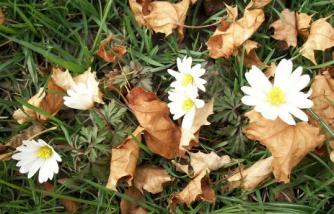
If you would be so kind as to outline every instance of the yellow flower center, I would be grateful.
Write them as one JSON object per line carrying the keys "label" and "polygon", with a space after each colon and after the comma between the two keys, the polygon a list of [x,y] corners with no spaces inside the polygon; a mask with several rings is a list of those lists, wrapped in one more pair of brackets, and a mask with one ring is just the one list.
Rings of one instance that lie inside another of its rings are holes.
{"label": "yellow flower center", "polygon": [[184,76],[182,80],[181,85],[185,87],[186,86],[192,83],[193,81],[193,76],[190,74],[184,74]]}
{"label": "yellow flower center", "polygon": [[183,102],[182,107],[182,109],[186,112],[190,110],[194,105],[194,103],[190,98],[186,98]]}
{"label": "yellow flower center", "polygon": [[274,87],[268,92],[267,97],[267,101],[273,105],[278,106],[282,104],[286,101],[284,92],[278,87]]}
{"label": "yellow flower center", "polygon": [[47,146],[42,146],[44,147],[40,147],[37,154],[38,157],[44,159],[48,159],[52,154],[52,149]]}

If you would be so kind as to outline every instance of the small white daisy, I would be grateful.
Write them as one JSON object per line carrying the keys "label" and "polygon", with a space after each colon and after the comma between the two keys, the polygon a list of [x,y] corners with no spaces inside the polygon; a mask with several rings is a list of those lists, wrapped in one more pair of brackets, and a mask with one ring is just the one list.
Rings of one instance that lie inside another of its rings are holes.
{"label": "small white daisy", "polygon": [[74,109],[85,110],[89,109],[93,107],[95,102],[103,103],[102,99],[101,98],[101,94],[98,87],[98,82],[96,79],[95,73],[91,73],[89,69],[83,75],[79,75],[78,78],[74,78],[75,83],[73,83],[71,87],[67,90],[67,94],[68,96],[63,97],[64,101],[64,105]]}
{"label": "small white daisy", "polygon": [[53,148],[46,143],[41,139],[37,141],[33,140],[27,140],[23,141],[22,145],[15,149],[19,152],[12,156],[12,159],[19,160],[16,166],[20,167],[20,173],[28,173],[28,178],[30,178],[39,170],[38,182],[42,183],[45,182],[49,179],[51,180],[54,174],[57,174],[59,170],[58,163],[56,162],[61,162],[61,157],[55,152]]}
{"label": "small white daisy", "polygon": [[169,92],[168,100],[172,101],[168,104],[171,114],[173,114],[173,119],[176,120],[184,116],[183,120],[182,121],[182,128],[189,129],[190,129],[193,123],[194,118],[196,110],[196,109],[201,108],[205,105],[204,101],[196,98],[199,96],[195,93],[183,93],[179,91],[171,91],[173,92]]}
{"label": "small white daisy", "polygon": [[251,70],[245,74],[245,76],[250,86],[245,86],[240,89],[246,94],[242,99],[243,103],[250,106],[255,106],[255,111],[261,113],[264,118],[274,120],[278,117],[288,124],[291,125],[295,125],[296,123],[292,115],[303,121],[308,121],[308,117],[301,109],[312,108],[313,102],[307,98],[311,95],[311,91],[304,93],[301,90],[305,88],[310,83],[310,79],[309,75],[302,75],[302,67],[298,67],[295,71],[292,72],[293,68],[292,60],[283,59],[277,66],[274,79],[274,83],[272,84],[260,69],[255,66],[252,66]]}
{"label": "small white daisy", "polygon": [[168,73],[176,78],[176,81],[175,81],[171,83],[171,87],[178,88],[182,88],[186,90],[190,90],[190,91],[199,89],[203,91],[205,91],[205,89],[204,85],[207,81],[201,78],[200,77],[205,73],[205,69],[201,68],[201,67],[200,63],[192,67],[192,58],[190,57],[184,57],[183,59],[177,58],[177,67],[179,71],[179,72],[169,69],[168,68]]}

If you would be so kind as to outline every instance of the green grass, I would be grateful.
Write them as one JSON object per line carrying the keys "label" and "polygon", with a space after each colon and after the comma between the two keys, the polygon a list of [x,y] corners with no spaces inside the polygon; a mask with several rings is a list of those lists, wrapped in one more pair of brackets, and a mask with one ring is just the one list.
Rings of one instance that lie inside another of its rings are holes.
{"label": "green grass", "polygon": [[[166,94],[171,78],[165,70],[175,66],[176,56],[191,55],[196,63],[202,63],[207,70],[206,78],[208,82],[206,98],[215,97],[215,113],[210,119],[212,125],[203,128],[201,132],[201,149],[205,151],[215,151],[220,155],[228,154],[249,166],[258,159],[271,155],[257,143],[248,141],[241,131],[247,122],[243,115],[248,109],[240,103],[241,94],[240,87],[247,83],[243,77],[246,69],[236,57],[215,60],[209,59],[205,43],[216,27],[197,29],[186,29],[186,36],[184,42],[179,42],[176,33],[166,38],[162,35],[153,33],[148,29],[138,26],[125,0],[25,0],[0,0],[0,6],[5,12],[8,22],[0,27],[0,143],[5,144],[10,138],[33,124],[18,125],[12,117],[13,112],[22,105],[28,105],[26,101],[47,83],[52,66],[56,65],[70,70],[72,74],[79,74],[91,66],[100,78],[114,69],[127,69],[131,72],[140,67],[142,72],[129,75],[137,82],[145,78],[152,81],[152,89],[164,100],[168,99]],[[103,107],[99,106],[89,111],[76,111],[66,108],[42,126],[46,128],[57,127],[41,136],[56,148],[63,158],[60,172],[52,182],[54,192],[50,193],[46,192],[36,179],[29,179],[19,173],[14,161],[0,161],[0,214],[15,213],[65,213],[57,199],[70,199],[80,203],[79,213],[119,213],[119,201],[127,195],[122,194],[127,186],[121,182],[119,194],[105,188],[109,170],[110,149],[119,143],[134,130],[138,123],[118,95],[104,88],[105,100],[109,104]],[[193,203],[191,207],[182,205],[175,209],[177,213],[334,213],[334,166],[327,156],[321,157],[312,152],[292,172],[290,184],[275,183],[271,178],[254,191],[246,192],[237,189],[231,192],[220,192],[225,183],[224,177],[233,167],[211,173],[210,177],[217,196],[217,202],[213,204],[202,202]],[[270,37],[269,25],[278,18],[278,14],[284,7],[284,3],[275,0],[265,9],[266,21],[252,38],[262,45],[257,51],[260,58],[268,65],[283,58],[293,58],[296,65],[302,65],[309,74],[316,75],[321,69],[334,64],[330,51],[317,52],[318,65],[313,65],[298,53],[299,48],[278,49],[278,42]],[[170,162],[150,152],[145,146],[141,144],[142,149],[140,163],[152,163],[163,167],[177,179],[160,194],[154,195],[146,193],[144,201],[139,203],[152,213],[167,213],[167,202],[170,195],[181,190],[190,179],[177,172]],[[129,54],[117,64],[107,64],[95,55],[99,42],[110,34],[114,33],[114,40],[126,46]],[[292,1],[287,7],[292,10],[314,14],[313,20],[332,15],[334,10],[334,1],[311,0],[299,1]],[[216,22],[226,11],[220,11],[210,16],[203,15],[202,1],[198,0],[188,13],[186,25],[204,25]],[[278,201],[277,194],[291,190],[295,193],[290,203],[286,200]],[[243,11],[248,1],[236,0],[239,9]],[[70,178],[63,184],[56,183],[58,178]],[[330,18],[329,22],[334,26],[334,18]],[[129,67],[131,61],[134,65]]]}

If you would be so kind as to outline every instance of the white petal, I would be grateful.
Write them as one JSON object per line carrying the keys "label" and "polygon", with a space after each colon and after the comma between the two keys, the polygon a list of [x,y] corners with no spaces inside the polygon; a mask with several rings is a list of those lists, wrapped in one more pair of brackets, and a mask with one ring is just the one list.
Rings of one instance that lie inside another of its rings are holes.
{"label": "white petal", "polygon": [[274,81],[274,86],[280,87],[281,88],[285,88],[285,83],[286,85],[288,80],[289,82],[289,78],[290,76],[292,71],[292,67],[293,65],[291,60],[288,60],[284,59],[282,60],[281,60],[276,69]]}
{"label": "white petal", "polygon": [[280,119],[281,119],[286,123],[289,125],[296,125],[296,123],[292,116],[289,112],[284,109],[282,109],[279,111],[279,115]]}
{"label": "white petal", "polygon": [[48,160],[44,161],[44,162],[40,168],[39,172],[39,176],[38,177],[39,183],[42,183],[48,180],[49,174],[49,169],[50,171],[49,167]]}
{"label": "white petal", "polygon": [[180,78],[181,74],[180,73],[175,71],[171,69],[168,69],[167,72],[171,75],[176,78]]}
{"label": "white petal", "polygon": [[257,97],[251,96],[244,96],[243,98],[242,96],[241,102],[246,105],[253,106],[257,105],[258,101],[256,98]]}
{"label": "white petal", "polygon": [[303,89],[309,84],[310,80],[310,76],[308,75],[302,75],[294,87],[295,90],[298,91],[302,90]]}
{"label": "white petal", "polygon": [[275,120],[278,116],[278,112],[275,108],[268,106],[267,106],[263,109],[264,110],[260,112],[264,118],[271,120]]}
{"label": "white petal", "polygon": [[251,86],[252,87],[260,89],[262,91],[267,91],[271,89],[272,87],[272,85],[268,79],[265,75],[260,69],[253,65],[249,72],[246,73],[245,76],[248,82]]}
{"label": "white petal", "polygon": [[303,113],[305,112],[295,107],[290,107],[289,110],[289,112],[297,118],[301,120],[306,122],[308,121],[308,117],[306,113]]}
{"label": "white petal", "polygon": [[202,69],[200,64],[196,64],[196,65],[192,67],[192,74],[197,77],[198,77],[202,76],[205,72],[205,69]]}
{"label": "white petal", "polygon": [[45,162],[41,159],[37,159],[31,166],[29,170],[28,177],[29,178],[31,178],[34,174],[35,176],[35,174],[40,168],[43,164]]}
{"label": "white petal", "polygon": [[182,121],[182,128],[187,129],[189,129],[187,130],[191,129],[193,122],[195,114],[195,109],[190,110],[187,114],[186,113]]}
{"label": "white petal", "polygon": [[204,107],[205,103],[203,100],[197,99],[196,98],[195,103],[196,108],[200,108]]}

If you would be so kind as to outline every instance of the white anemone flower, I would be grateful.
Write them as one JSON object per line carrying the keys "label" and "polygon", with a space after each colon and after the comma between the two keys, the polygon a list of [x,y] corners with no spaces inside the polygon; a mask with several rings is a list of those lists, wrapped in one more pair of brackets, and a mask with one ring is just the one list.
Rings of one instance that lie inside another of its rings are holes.
{"label": "white anemone flower", "polygon": [[303,121],[308,121],[308,117],[301,109],[312,108],[313,102],[307,98],[311,95],[311,91],[304,93],[301,90],[305,88],[310,83],[310,79],[309,75],[302,75],[302,67],[299,67],[292,72],[293,68],[292,60],[281,60],[276,69],[273,85],[260,69],[255,66],[252,66],[251,70],[245,74],[245,76],[250,86],[245,86],[240,89],[246,94],[242,99],[243,103],[250,106],[255,106],[255,111],[261,113],[264,118],[274,120],[278,117],[291,126],[296,124],[293,116]]}
{"label": "white anemone flower", "polygon": [[183,120],[182,121],[182,128],[189,129],[190,129],[193,123],[194,117],[195,117],[196,109],[202,108],[205,104],[203,100],[199,99],[197,99],[197,93],[183,93],[179,91],[170,91],[169,94],[168,98],[171,102],[168,104],[171,114],[173,114],[173,119],[176,120],[184,116]]}
{"label": "white anemone flower", "polygon": [[31,178],[39,170],[38,182],[42,183],[45,182],[49,179],[51,180],[54,174],[57,174],[59,170],[58,163],[56,162],[61,162],[61,157],[54,150],[51,146],[46,143],[41,139],[37,141],[33,140],[24,140],[21,146],[17,147],[16,149],[18,152],[12,156],[12,159],[18,160],[17,166],[20,167],[20,173],[25,174],[23,173],[28,173],[28,178]]}
{"label": "white anemone flower", "polygon": [[85,110],[89,109],[93,107],[95,102],[103,103],[101,96],[102,96],[98,86],[99,84],[100,83],[96,80],[96,76],[94,71],[93,73],[89,70],[83,74],[78,76],[79,77],[74,78],[74,82],[70,85],[72,86],[67,90],[67,94],[68,96],[63,97],[64,101],[64,105],[74,109]]}
{"label": "white anemone flower", "polygon": [[201,78],[200,77],[205,73],[205,69],[201,68],[201,64],[197,64],[192,67],[192,58],[190,57],[184,57],[183,59],[177,58],[177,67],[179,72],[169,69],[167,70],[169,74],[175,77],[176,79],[177,80],[171,83],[171,87],[173,87],[177,89],[182,89],[190,91],[194,90],[196,91],[199,89],[203,91],[205,91],[205,89],[204,85],[207,81]]}

